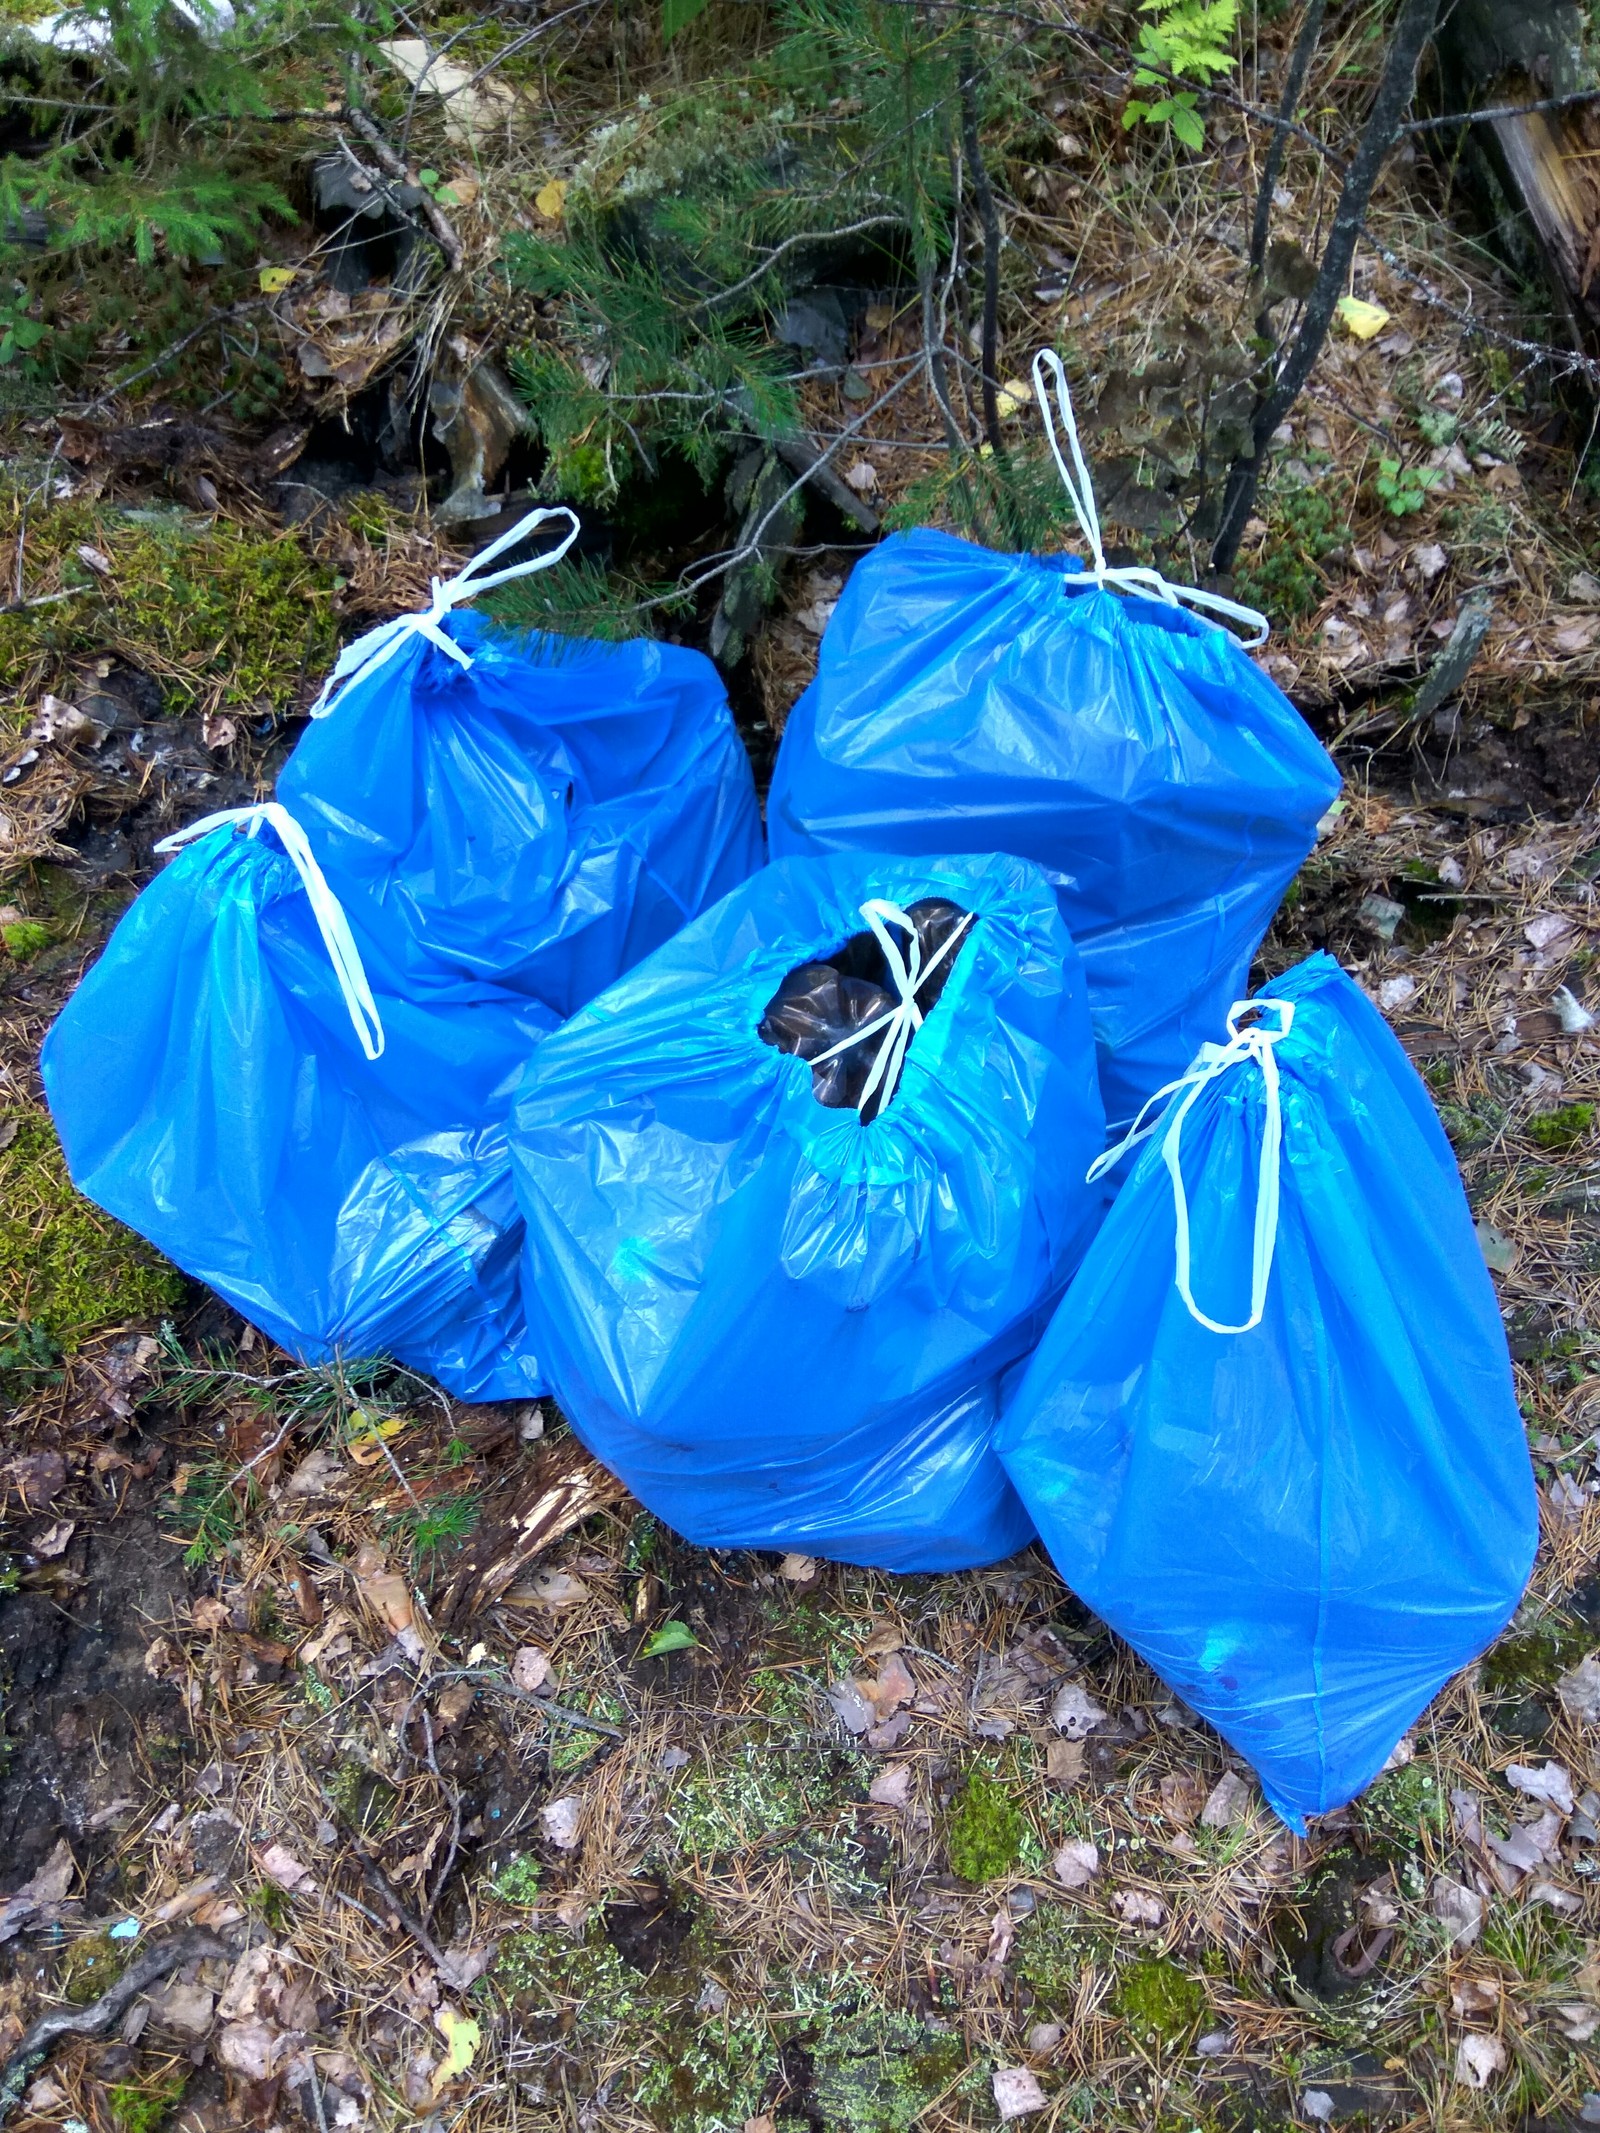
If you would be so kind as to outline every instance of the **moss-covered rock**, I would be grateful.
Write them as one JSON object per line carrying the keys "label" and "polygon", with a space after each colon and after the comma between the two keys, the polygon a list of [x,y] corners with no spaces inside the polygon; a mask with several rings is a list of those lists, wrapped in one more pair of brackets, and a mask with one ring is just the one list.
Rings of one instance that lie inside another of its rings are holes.
{"label": "moss-covered rock", "polygon": [[815,2055],[814,2098],[829,2133],[907,2133],[921,2115],[968,2072],[967,2052],[956,2033],[927,2028],[906,2017],[889,2014],[868,2014],[844,2024],[820,2046]]}
{"label": "moss-covered rock", "polygon": [[91,1331],[154,1318],[175,1308],[182,1295],[182,1277],[141,1240],[86,1201],[71,1184],[53,1127],[41,1111],[13,1108],[0,1115],[0,1129],[16,1128],[0,1155],[0,1321],[32,1326],[69,1354]]}

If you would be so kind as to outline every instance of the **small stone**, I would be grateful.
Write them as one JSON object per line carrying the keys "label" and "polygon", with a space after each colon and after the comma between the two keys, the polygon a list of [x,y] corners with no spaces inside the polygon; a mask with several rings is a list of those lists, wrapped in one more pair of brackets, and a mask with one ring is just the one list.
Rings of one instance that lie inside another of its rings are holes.
{"label": "small stone", "polygon": [[580,1796],[570,1795],[549,1803],[540,1809],[540,1819],[547,1837],[559,1850],[574,1850],[580,1842],[582,1803]]}
{"label": "small stone", "polygon": [[1335,2112],[1335,2100],[1329,2092],[1319,2089],[1308,2089],[1302,2093],[1300,2104],[1303,2114],[1315,2123],[1324,2124],[1331,2121]]}
{"label": "small stone", "polygon": [[1211,2058],[1224,2056],[1232,2050],[1234,2040],[1232,2033],[1224,2028],[1207,2033],[1198,2039],[1195,2048],[1197,2054],[1203,2057]]}
{"label": "small stone", "polygon": [[1058,1849],[1052,1861],[1052,1870],[1057,1880],[1067,1889],[1081,1889],[1089,1886],[1100,1871],[1100,1855],[1097,1845],[1091,1840],[1072,1840]]}
{"label": "small stone", "polygon": [[1038,2080],[1031,2070],[1024,2068],[996,2069],[992,2077],[992,2088],[996,2108],[1002,2124],[1046,2107],[1046,2098]]}
{"label": "small stone", "polygon": [[513,1686],[525,1694],[537,1693],[549,1683],[551,1667],[548,1653],[536,1645],[526,1645],[518,1649],[511,1662],[510,1675]]}
{"label": "small stone", "polygon": [[1036,2056],[1043,2056],[1053,2052],[1061,2042],[1065,2032],[1062,2024],[1055,2022],[1036,2023],[1028,2032],[1026,2039],[1027,2049]]}

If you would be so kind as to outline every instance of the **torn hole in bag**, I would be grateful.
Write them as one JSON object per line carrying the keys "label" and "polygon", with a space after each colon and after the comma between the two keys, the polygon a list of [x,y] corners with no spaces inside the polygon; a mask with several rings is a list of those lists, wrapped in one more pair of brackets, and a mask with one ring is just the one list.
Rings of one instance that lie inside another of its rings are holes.
{"label": "torn hole in bag", "polygon": [[[870,929],[853,935],[830,956],[809,961],[790,971],[765,1007],[757,1032],[764,1043],[812,1062],[812,1086],[815,1099],[829,1108],[858,1110],[866,1124],[881,1113],[894,1090],[887,1076],[869,1090],[880,1047],[889,1032],[865,1034],[894,1014],[899,992],[879,937]],[[947,898],[926,897],[907,905],[906,914],[916,927],[916,967],[927,972],[914,989],[917,1012],[924,1019],[941,996],[950,973],[965,945],[971,914]],[[902,926],[889,928],[908,964],[912,961],[911,945]]]}

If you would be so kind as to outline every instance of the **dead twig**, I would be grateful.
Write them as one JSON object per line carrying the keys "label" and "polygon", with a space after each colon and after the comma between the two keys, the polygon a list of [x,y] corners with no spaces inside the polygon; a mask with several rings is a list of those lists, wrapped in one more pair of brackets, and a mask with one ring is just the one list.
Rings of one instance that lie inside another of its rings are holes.
{"label": "dead twig", "polygon": [[512,1700],[532,1706],[543,1713],[562,1722],[591,1731],[618,1742],[626,1738],[621,1728],[550,1700],[534,1692],[522,1690],[503,1678],[482,1669],[463,1668],[440,1670],[429,1678],[435,1683],[452,1680],[467,1680]]}
{"label": "dead twig", "polygon": [[87,2006],[55,2008],[35,2020],[0,2073],[0,2124],[9,2119],[57,2042],[67,2037],[100,2038],[114,2027],[139,1995],[189,1963],[208,1958],[228,1959],[230,1952],[214,1935],[202,1929],[194,1929],[150,1947],[134,1958],[106,1992]]}
{"label": "dead twig", "polygon": [[464,255],[464,245],[443,210],[429,197],[403,159],[389,144],[375,123],[364,110],[348,106],[342,115],[366,142],[379,166],[390,179],[415,187],[421,195],[421,212],[445,259],[448,270],[453,273],[460,271]]}

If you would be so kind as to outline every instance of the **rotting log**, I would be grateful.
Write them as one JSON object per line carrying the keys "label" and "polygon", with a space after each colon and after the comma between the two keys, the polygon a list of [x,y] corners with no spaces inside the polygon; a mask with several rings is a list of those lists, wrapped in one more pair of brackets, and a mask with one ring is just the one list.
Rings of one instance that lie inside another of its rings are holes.
{"label": "rotting log", "polygon": [[[1461,156],[1462,175],[1516,266],[1543,272],[1576,346],[1600,347],[1600,97],[1584,55],[1584,14],[1564,0],[1459,0],[1442,21],[1438,33],[1438,95],[1446,112],[1495,112],[1467,130]],[[1544,103],[1548,108],[1521,111],[1507,108]]]}

